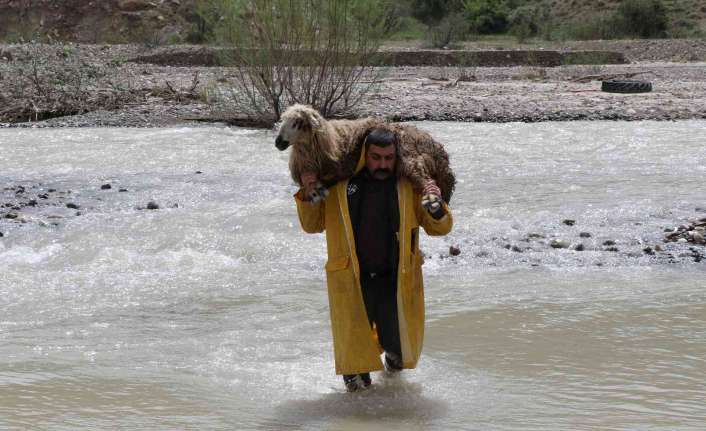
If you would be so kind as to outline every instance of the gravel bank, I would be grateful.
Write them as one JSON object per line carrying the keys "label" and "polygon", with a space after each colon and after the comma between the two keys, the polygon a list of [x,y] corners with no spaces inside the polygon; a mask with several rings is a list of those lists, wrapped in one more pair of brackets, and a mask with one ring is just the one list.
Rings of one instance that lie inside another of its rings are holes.
{"label": "gravel bank", "polygon": [[[392,67],[379,69],[382,79],[373,92],[364,99],[352,116],[382,116],[395,121],[437,120],[487,122],[597,120],[657,120],[706,119],[706,58],[699,62],[674,62],[667,49],[669,44],[689,58],[699,58],[704,50],[702,41],[637,41],[632,45],[622,40],[623,51],[651,52],[652,56],[662,56],[658,61],[637,61],[623,65],[563,66],[551,67],[520,66],[506,67]],[[233,74],[227,67],[175,67],[125,62],[115,72],[140,97],[117,110],[97,110],[83,114],[49,119],[44,121],[19,123],[0,123],[0,127],[158,127],[179,124],[193,124],[197,121],[224,121],[238,114],[214,112],[204,96],[206,88],[217,84]],[[633,78],[652,81],[654,91],[644,94],[616,94],[600,92],[600,77],[636,74]],[[137,54],[148,54],[149,50],[135,46],[81,45],[80,52],[90,62],[107,63],[118,57],[127,58]],[[588,49],[616,49],[618,42],[584,43],[576,48]],[[189,88],[198,73],[198,85],[189,97],[177,97],[167,89],[171,86],[179,91]],[[10,58],[18,46],[0,46],[0,51]]]}

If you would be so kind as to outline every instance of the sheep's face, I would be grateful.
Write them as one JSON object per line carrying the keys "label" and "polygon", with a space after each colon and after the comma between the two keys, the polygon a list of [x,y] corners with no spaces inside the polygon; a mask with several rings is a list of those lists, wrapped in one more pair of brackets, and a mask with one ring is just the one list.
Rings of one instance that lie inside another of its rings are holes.
{"label": "sheep's face", "polygon": [[311,141],[313,132],[320,127],[320,122],[315,111],[308,107],[301,105],[294,105],[286,110],[282,117],[282,122],[275,143],[276,148],[282,151],[286,150],[289,146],[306,145]]}

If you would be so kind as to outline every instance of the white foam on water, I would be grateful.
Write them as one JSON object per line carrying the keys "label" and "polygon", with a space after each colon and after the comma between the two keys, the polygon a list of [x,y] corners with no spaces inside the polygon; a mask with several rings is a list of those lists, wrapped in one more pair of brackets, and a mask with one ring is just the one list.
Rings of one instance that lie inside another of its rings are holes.
{"label": "white foam on water", "polygon": [[0,253],[0,261],[8,265],[37,265],[44,262],[61,251],[63,247],[59,244],[55,244],[37,249],[25,246],[17,246],[3,249]]}

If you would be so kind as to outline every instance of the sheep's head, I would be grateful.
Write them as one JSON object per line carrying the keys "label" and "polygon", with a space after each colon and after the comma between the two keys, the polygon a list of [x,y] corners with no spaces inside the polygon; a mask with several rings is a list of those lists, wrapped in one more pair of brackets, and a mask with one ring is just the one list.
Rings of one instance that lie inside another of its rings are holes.
{"label": "sheep's head", "polygon": [[282,151],[287,149],[289,146],[308,145],[312,139],[312,135],[323,125],[323,119],[319,113],[311,107],[298,104],[290,106],[282,115],[281,123],[275,143],[276,148]]}

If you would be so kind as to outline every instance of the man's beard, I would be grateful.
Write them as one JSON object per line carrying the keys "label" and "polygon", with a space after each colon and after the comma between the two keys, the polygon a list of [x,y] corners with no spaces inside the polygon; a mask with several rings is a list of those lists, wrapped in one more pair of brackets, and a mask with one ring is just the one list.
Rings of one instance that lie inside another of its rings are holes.
{"label": "man's beard", "polygon": [[388,178],[392,175],[392,171],[390,169],[380,168],[379,169],[375,169],[372,173],[372,177],[378,180],[384,180]]}

